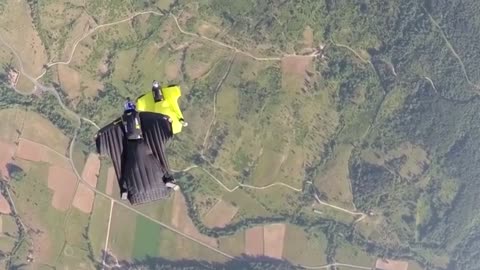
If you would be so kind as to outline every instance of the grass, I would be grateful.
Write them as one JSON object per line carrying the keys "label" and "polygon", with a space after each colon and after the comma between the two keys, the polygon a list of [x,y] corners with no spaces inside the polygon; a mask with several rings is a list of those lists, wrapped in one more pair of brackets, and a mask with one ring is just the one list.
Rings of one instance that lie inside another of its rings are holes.
{"label": "grass", "polygon": [[141,216],[137,216],[134,246],[133,253],[133,258],[141,260],[149,256],[154,257],[158,254],[158,250],[160,245],[161,238],[158,232],[159,230],[159,225],[150,220],[146,219],[147,218]]}
{"label": "grass", "polygon": [[[6,5],[3,14],[6,14],[0,18],[0,25],[2,25],[2,29],[1,34],[3,38],[11,47],[15,48],[16,52],[22,59],[23,66],[26,73],[33,77],[39,76],[42,72],[42,66],[48,61],[46,52],[38,34],[35,30],[34,25],[31,23],[30,10],[26,2],[18,3],[10,0]],[[19,69],[19,65],[16,61],[15,65],[18,71]]]}
{"label": "grass", "polygon": [[269,217],[272,213],[287,212],[291,213],[297,205],[298,201],[298,197],[301,193],[290,189],[283,186],[273,186],[267,189],[261,190],[249,190],[248,193],[253,197],[267,209],[268,209]]}
{"label": "grass", "polygon": [[21,130],[21,128],[25,114],[25,111],[21,110],[17,108],[8,109],[0,110],[0,117],[3,119],[7,119],[7,121],[0,122],[0,130],[3,130],[0,134],[0,140],[7,142],[14,142],[18,136],[17,130]]}
{"label": "grass", "polygon": [[161,0],[157,2],[156,6],[160,8],[161,9],[168,9],[170,5],[175,1],[172,0]]}
{"label": "grass", "polygon": [[369,267],[373,266],[375,262],[375,258],[371,257],[367,253],[356,246],[354,246],[347,242],[342,240],[337,240],[337,247],[335,251],[335,257],[336,261],[344,263],[362,266]]}
{"label": "grass", "polygon": [[25,116],[25,122],[23,128],[22,137],[39,143],[47,146],[55,150],[61,154],[66,155],[69,144],[69,138],[62,133],[53,123],[39,114],[34,112],[28,111]]}
{"label": "grass", "polygon": [[100,169],[96,187],[99,190],[103,192],[106,192],[107,179],[109,166],[111,166],[108,162],[102,161],[101,162]]}
{"label": "grass", "polygon": [[229,51],[222,47],[212,45],[208,43],[202,42],[195,42],[190,45],[186,53],[185,63],[186,71],[187,75],[192,79],[199,79],[205,75],[207,75],[209,71],[213,66],[219,59],[228,57]]}
{"label": "grass", "polygon": [[15,221],[15,217],[5,215],[1,217],[2,221],[2,232],[3,234],[7,233],[13,237],[17,237],[18,235],[18,230],[16,222]]}
{"label": "grass", "polygon": [[450,261],[450,257],[451,255],[446,251],[435,251],[427,248],[423,248],[421,249],[415,248],[415,252],[416,251],[423,256],[428,259],[432,263],[434,267],[445,268],[447,267]]}
{"label": "grass", "polygon": [[87,228],[89,221],[90,216],[86,214],[75,208],[72,208],[67,220],[65,229],[67,242],[69,245],[77,247],[81,249],[87,249],[87,243],[88,233]]}
{"label": "grass", "polygon": [[81,22],[82,9],[78,6],[70,5],[61,1],[50,1],[46,2],[42,2],[38,4],[38,16],[42,19],[36,22],[36,26],[39,31],[39,33],[48,49],[49,54],[57,60],[63,60],[70,51],[70,48],[67,49],[67,43],[71,43],[70,39],[77,38],[83,33],[78,31],[79,21]]}
{"label": "grass", "polygon": [[147,204],[136,206],[134,207],[138,210],[145,214],[162,222],[169,223],[171,220],[172,211],[173,203],[173,194],[170,199],[158,201],[155,203]]}
{"label": "grass", "polygon": [[157,231],[160,240],[159,256],[174,260],[188,259],[189,260],[200,260],[214,262],[224,262],[229,259],[222,255],[215,252],[205,247],[182,236],[178,235],[173,232],[163,228],[159,228],[159,231]]}
{"label": "grass", "polygon": [[115,58],[114,69],[112,76],[112,81],[113,85],[119,89],[123,93],[128,94],[128,86],[126,82],[132,75],[132,66],[134,62],[137,52],[136,48],[126,50],[120,51],[116,54]]}
{"label": "grass", "polygon": [[353,145],[338,145],[330,160],[326,164],[322,172],[318,174],[314,182],[317,189],[327,194],[328,201],[336,205],[351,208],[353,199],[351,191],[349,175],[349,161],[351,153],[353,149]]}
{"label": "grass", "polygon": [[[27,241],[22,241],[19,246],[19,247],[15,253],[13,254],[12,255],[11,261],[11,265],[15,265],[26,264],[27,262],[27,260],[26,259],[29,253],[29,249],[30,249],[29,245]],[[37,260],[34,265],[34,267],[42,264],[42,262],[38,260]],[[37,267],[37,269],[39,268],[41,267]]]}
{"label": "grass", "polygon": [[234,223],[246,218],[249,218],[261,216],[269,216],[270,212],[261,204],[253,197],[243,190],[242,189],[238,189],[227,196],[222,197],[227,201],[239,209],[236,215],[232,220],[231,223]]}
{"label": "grass", "polygon": [[10,252],[14,248],[16,240],[9,237],[0,237],[0,250],[3,252]]}
{"label": "grass", "polygon": [[244,253],[245,245],[245,233],[242,229],[242,231],[238,231],[234,234],[230,236],[222,237],[218,238],[219,242],[219,249],[229,254],[236,256],[240,256]]}
{"label": "grass", "polygon": [[19,92],[24,93],[31,93],[35,86],[28,78],[21,74],[20,74],[18,78],[18,79],[17,83],[15,87]]}
{"label": "grass", "polygon": [[[337,221],[346,223],[347,224],[353,222],[354,219],[359,216],[354,216],[342,211],[340,211],[331,207],[316,203],[315,203],[312,210],[312,212],[314,208],[316,212],[313,213],[318,217],[333,219]],[[350,205],[345,209],[349,209],[352,211],[354,206]]]}
{"label": "grass", "polygon": [[177,238],[178,236],[174,233],[168,230],[162,228],[158,228],[156,232],[156,233],[161,240],[159,244],[158,251],[158,256],[167,258],[172,259],[177,259],[179,258],[179,254],[177,251]]}
{"label": "grass", "polygon": [[113,209],[110,232],[109,248],[117,258],[122,259],[130,259],[134,251],[135,234],[136,230],[137,222],[137,218],[136,214],[123,206],[115,205]]}
{"label": "grass", "polygon": [[159,254],[159,256],[167,258],[173,260],[178,260],[187,259],[194,260],[217,261],[221,261],[223,256],[219,255],[200,245],[190,240],[177,235],[172,232],[162,228],[159,233],[161,240],[162,238]]}
{"label": "grass", "polygon": [[94,263],[88,259],[88,251],[79,247],[71,246],[67,244],[62,255],[59,259],[56,265],[63,267],[66,269],[77,269],[81,270],[94,269]]}
{"label": "grass", "polygon": [[97,19],[101,23],[106,23],[111,22],[120,18],[126,18],[131,13],[133,8],[129,2],[124,0],[120,0],[116,1],[92,2],[87,5],[87,10],[89,14]]}
{"label": "grass", "polygon": [[85,166],[88,155],[82,150],[84,150],[84,146],[80,143],[75,143],[74,146],[73,153],[72,157],[73,163],[77,171],[78,171],[80,175]]}
{"label": "grass", "polygon": [[285,243],[283,257],[294,264],[311,265],[322,265],[327,263],[326,254],[325,254],[327,243],[327,237],[320,231],[306,233],[301,227],[295,225],[287,224],[284,243]]}
{"label": "grass", "polygon": [[[42,263],[53,264],[56,258],[61,252],[65,239],[64,234],[58,232],[62,232],[66,229],[64,225],[65,213],[60,212],[51,206],[52,192],[48,188],[46,181],[47,177],[48,167],[42,163],[33,163],[26,173],[26,177],[19,181],[12,182],[13,188],[12,196],[17,208],[19,215],[23,217],[25,222],[33,228],[43,231],[43,233],[34,235],[34,249],[42,248],[37,260]],[[81,234],[83,231],[78,231],[73,234]]]}
{"label": "grass", "polygon": [[109,200],[103,197],[97,195],[95,198],[93,209],[91,216],[88,235],[90,240],[94,255],[99,257],[102,255],[102,251],[105,247],[105,241],[108,223],[109,216],[110,204]]}
{"label": "grass", "polygon": [[282,164],[282,161],[284,157],[283,153],[275,151],[272,149],[268,149],[270,145],[274,145],[277,147],[280,145],[277,143],[272,143],[272,144],[264,142],[265,148],[262,155],[259,160],[257,164],[254,172],[253,177],[254,178],[253,183],[258,186],[265,186],[274,182],[278,181],[277,175],[279,171]]}

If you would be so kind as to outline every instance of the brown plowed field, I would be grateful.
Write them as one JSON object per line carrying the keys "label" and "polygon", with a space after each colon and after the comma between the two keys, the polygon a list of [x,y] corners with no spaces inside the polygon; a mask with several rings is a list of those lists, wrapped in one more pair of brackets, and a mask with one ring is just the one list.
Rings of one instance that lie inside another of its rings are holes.
{"label": "brown plowed field", "polygon": [[264,226],[264,255],[270,257],[280,259],[282,258],[285,232],[286,228],[285,224],[272,224]]}
{"label": "brown plowed field", "polygon": [[93,191],[88,188],[84,183],[79,183],[79,185],[76,193],[74,198],[73,205],[75,207],[81,211],[89,215],[92,211],[94,199],[95,195]]}
{"label": "brown plowed field", "polygon": [[21,138],[16,152],[16,157],[27,160],[36,162],[41,161],[45,162],[65,168],[69,169],[71,166],[67,158],[54,151],[43,145],[29,140]]}
{"label": "brown plowed field", "polygon": [[264,231],[263,226],[258,226],[246,230],[245,235],[245,254],[252,256],[263,256],[264,254]]}
{"label": "brown plowed field", "polygon": [[99,156],[96,154],[90,154],[87,160],[82,173],[82,179],[84,180],[93,187],[96,187],[99,173],[100,169],[100,163]]}
{"label": "brown plowed field", "polygon": [[50,166],[48,174],[48,187],[54,191],[54,193],[51,204],[55,208],[62,211],[66,211],[69,207],[73,197],[75,195],[75,191],[77,178],[72,170],[70,170],[57,166]]}

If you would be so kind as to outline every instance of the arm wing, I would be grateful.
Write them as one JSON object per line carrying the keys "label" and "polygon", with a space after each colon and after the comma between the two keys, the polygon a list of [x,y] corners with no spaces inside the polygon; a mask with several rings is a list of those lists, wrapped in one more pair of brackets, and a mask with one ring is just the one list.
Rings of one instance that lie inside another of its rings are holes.
{"label": "arm wing", "polygon": [[173,136],[172,131],[171,124],[168,119],[170,118],[165,115],[157,113],[145,112],[140,112],[140,119],[144,138],[148,145],[152,151],[154,156],[159,160],[164,174],[169,175],[169,167],[168,160],[165,153],[166,146],[168,142]]}
{"label": "arm wing", "polygon": [[125,146],[125,140],[122,120],[121,116],[99,130],[95,136],[97,154],[107,156],[111,158],[113,163],[117,178],[117,179],[121,179],[123,159],[123,150]]}

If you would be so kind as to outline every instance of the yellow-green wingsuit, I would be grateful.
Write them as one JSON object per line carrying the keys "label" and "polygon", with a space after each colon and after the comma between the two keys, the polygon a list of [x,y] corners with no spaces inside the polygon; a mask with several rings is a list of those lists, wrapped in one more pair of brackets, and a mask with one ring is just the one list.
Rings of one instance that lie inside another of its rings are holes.
{"label": "yellow-green wingsuit", "polygon": [[178,120],[183,119],[183,115],[181,110],[178,104],[178,99],[181,95],[181,88],[177,85],[170,85],[161,89],[164,99],[158,102],[155,102],[152,91],[149,92],[137,98],[136,103],[136,107],[137,111],[141,111],[158,113],[163,114],[169,116],[172,121],[172,130],[173,134],[181,133],[182,127],[182,123]]}

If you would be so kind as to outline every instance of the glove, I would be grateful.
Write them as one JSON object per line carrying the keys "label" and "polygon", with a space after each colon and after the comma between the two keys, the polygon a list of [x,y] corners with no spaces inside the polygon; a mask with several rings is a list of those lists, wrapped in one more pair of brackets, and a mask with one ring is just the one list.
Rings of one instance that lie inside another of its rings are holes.
{"label": "glove", "polygon": [[188,126],[188,123],[183,120],[185,119],[181,118],[179,120],[182,124],[183,128],[184,127]]}

